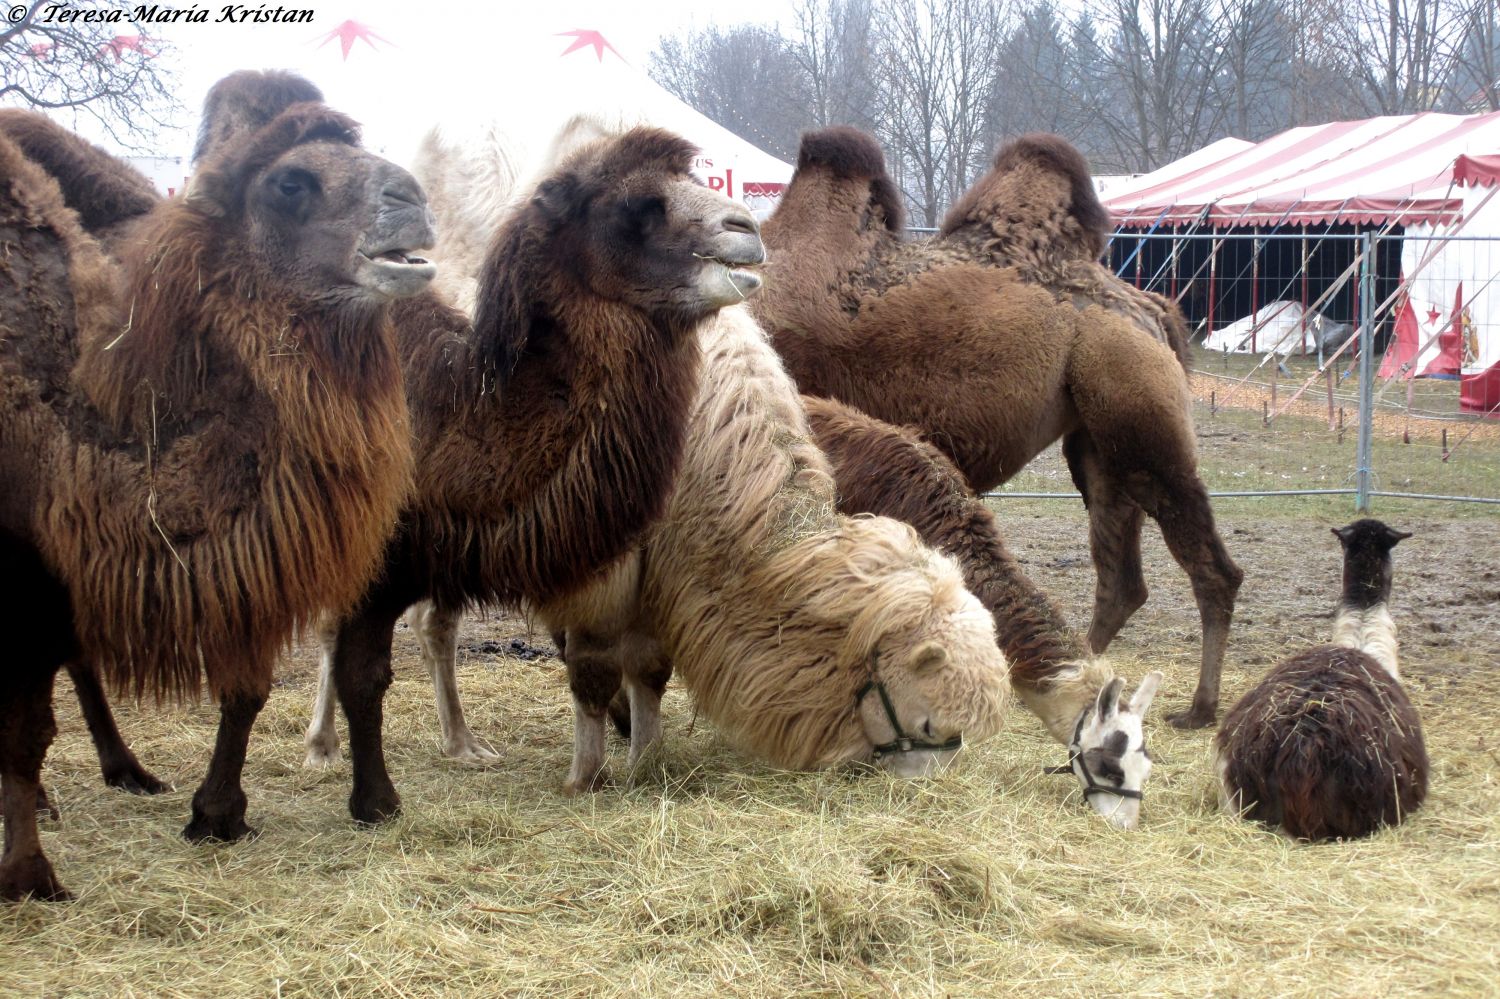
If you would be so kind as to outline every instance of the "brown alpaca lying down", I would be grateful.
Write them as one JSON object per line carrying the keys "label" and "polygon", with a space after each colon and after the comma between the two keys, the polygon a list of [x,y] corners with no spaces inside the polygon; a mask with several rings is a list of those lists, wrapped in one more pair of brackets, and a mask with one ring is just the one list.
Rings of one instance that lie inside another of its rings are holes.
{"label": "brown alpaca lying down", "polygon": [[900,200],[875,140],[850,128],[833,128],[805,134],[795,175],[763,231],[770,253],[765,289],[752,305],[802,392],[838,400],[892,424],[913,427],[946,452],[977,492],[1006,482],[1058,437],[1089,511],[1091,548],[1099,579],[1088,645],[1101,653],[1147,596],[1138,547],[1143,515],[1156,518],[1170,551],[1191,579],[1203,629],[1201,680],[1190,709],[1173,723],[1200,728],[1215,718],[1219,674],[1241,573],[1221,544],[1197,463],[1184,366],[1185,329],[1172,303],[1128,286],[1099,263],[1107,221],[1080,154],[1056,136],[1026,136],[1001,149],[991,170],[953,207],[936,238],[914,242],[905,240]]}
{"label": "brown alpaca lying down", "polygon": [[66,896],[40,848],[34,818],[41,762],[54,732],[50,694],[56,669],[78,658],[98,665],[118,687],[157,698],[194,694],[203,680],[221,703],[221,727],[209,773],[194,799],[188,837],[233,839],[246,833],[240,775],[251,726],[268,693],[276,653],[322,607],[348,607],[364,590],[410,483],[410,443],[388,303],[426,287],[433,269],[409,252],[431,244],[432,232],[420,189],[406,172],[360,149],[354,123],[320,105],[302,104],[226,144],[201,168],[187,197],[155,207],[123,247],[123,281],[65,204],[60,187],[0,136],[0,222],[11,276],[0,322],[0,546],[7,567],[0,602],[18,640],[0,690],[0,766],[7,823],[0,898]]}
{"label": "brown alpaca lying down", "polygon": [[1424,802],[1428,782],[1428,764],[1419,716],[1402,687],[1397,666],[1395,627],[1387,608],[1391,585],[1391,548],[1410,536],[1368,518],[1334,531],[1345,551],[1343,592],[1334,626],[1334,645],[1310,649],[1275,667],[1227,713],[1216,740],[1222,804],[1226,810],[1274,827],[1293,838],[1309,840],[1362,837],[1404,820]]}

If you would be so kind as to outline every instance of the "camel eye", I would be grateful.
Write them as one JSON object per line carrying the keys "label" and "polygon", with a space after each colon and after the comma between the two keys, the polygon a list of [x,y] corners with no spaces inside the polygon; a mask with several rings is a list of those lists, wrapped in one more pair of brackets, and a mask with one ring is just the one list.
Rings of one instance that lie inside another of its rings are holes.
{"label": "camel eye", "polygon": [[927,738],[931,738],[933,736],[933,732],[930,720],[924,720],[922,724],[922,732]]}
{"label": "camel eye", "polygon": [[295,211],[302,207],[309,196],[317,190],[317,183],[313,176],[301,170],[289,169],[270,177],[268,185],[283,210]]}

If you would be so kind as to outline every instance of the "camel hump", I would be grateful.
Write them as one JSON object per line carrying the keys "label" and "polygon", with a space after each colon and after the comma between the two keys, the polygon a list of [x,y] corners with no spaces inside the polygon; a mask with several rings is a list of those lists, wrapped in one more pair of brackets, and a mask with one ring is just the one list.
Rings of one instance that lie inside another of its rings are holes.
{"label": "camel hump", "polygon": [[159,199],[149,179],[129,164],[81,138],[42,114],[27,110],[0,109],[0,132],[12,140],[24,155],[53,178],[61,190],[67,206],[77,213],[85,230],[96,235],[105,227],[149,212]]}
{"label": "camel hump", "polygon": [[1100,234],[1101,245],[1111,226],[1109,214],[1100,201],[1093,183],[1091,170],[1086,159],[1071,143],[1057,135],[1049,133],[1031,133],[1022,136],[1003,146],[996,155],[994,167],[996,172],[1009,172],[1026,164],[1065,177],[1070,187],[1070,212],[1085,232]]}
{"label": "camel hump", "polygon": [[205,99],[201,124],[193,155],[193,162],[201,161],[206,154],[232,136],[245,131],[255,131],[269,123],[293,104],[307,102],[323,103],[324,96],[317,86],[297,74],[279,70],[242,70],[225,77],[211,87]]}
{"label": "camel hump", "polygon": [[873,178],[886,176],[886,165],[883,150],[873,137],[855,128],[844,126],[835,126],[803,133],[797,164],[797,170],[823,166],[841,177]]}
{"label": "camel hump", "polygon": [[880,209],[885,228],[899,234],[905,226],[905,216],[901,196],[888,174],[883,151],[875,138],[860,130],[849,126],[834,126],[803,133],[796,167],[798,172],[824,170],[832,174],[835,180],[868,183],[867,197],[872,207]]}

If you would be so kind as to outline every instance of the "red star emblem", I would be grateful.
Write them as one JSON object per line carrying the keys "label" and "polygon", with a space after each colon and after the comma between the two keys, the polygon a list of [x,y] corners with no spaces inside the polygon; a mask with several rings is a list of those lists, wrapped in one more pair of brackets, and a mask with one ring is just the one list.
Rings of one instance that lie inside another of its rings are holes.
{"label": "red star emblem", "polygon": [[373,49],[377,49],[376,42],[388,45],[393,44],[372,30],[369,26],[351,19],[343,22],[321,37],[319,48],[323,47],[336,38],[340,43],[343,61],[347,61],[351,50],[357,40],[362,40]]}
{"label": "red star emblem", "polygon": [[607,49],[623,60],[623,58],[604,37],[600,31],[578,29],[572,31],[556,33],[560,36],[574,37],[576,41],[560,55],[566,55],[581,49],[591,47],[596,51],[596,55],[599,61],[603,61],[604,50]]}
{"label": "red star emblem", "polygon": [[1427,319],[1430,324],[1435,324],[1441,317],[1441,312],[1434,307],[1432,307],[1427,314]]}
{"label": "red star emblem", "polygon": [[122,61],[124,53],[132,51],[137,52],[144,57],[151,57],[157,53],[147,45],[147,38],[143,35],[118,35],[101,45],[98,50],[98,54],[101,58],[107,53],[113,56],[117,64]]}

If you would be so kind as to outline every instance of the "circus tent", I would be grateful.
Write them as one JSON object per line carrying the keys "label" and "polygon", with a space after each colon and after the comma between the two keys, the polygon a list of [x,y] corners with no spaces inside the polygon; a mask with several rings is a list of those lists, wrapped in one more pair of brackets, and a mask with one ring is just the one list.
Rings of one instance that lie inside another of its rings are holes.
{"label": "circus tent", "polygon": [[[1400,241],[1399,261],[1388,261],[1391,292],[1382,287],[1376,298],[1390,309],[1380,317],[1393,333],[1382,367],[1383,377],[1444,376],[1463,378],[1462,408],[1492,413],[1500,407],[1500,290],[1493,287],[1500,260],[1500,142],[1500,113],[1462,116],[1430,113],[1297,127],[1247,147],[1228,139],[1107,192],[1104,201],[1124,236],[1142,232],[1194,236],[1232,232],[1256,240],[1250,264],[1218,268],[1222,274],[1245,275],[1277,237],[1294,241],[1302,233],[1305,264],[1307,239],[1329,244],[1341,237],[1347,254],[1354,253],[1353,233],[1369,232],[1384,245]],[[1252,290],[1231,315],[1252,315],[1266,299]],[[1207,325],[1211,334],[1215,310],[1210,302]]]}

